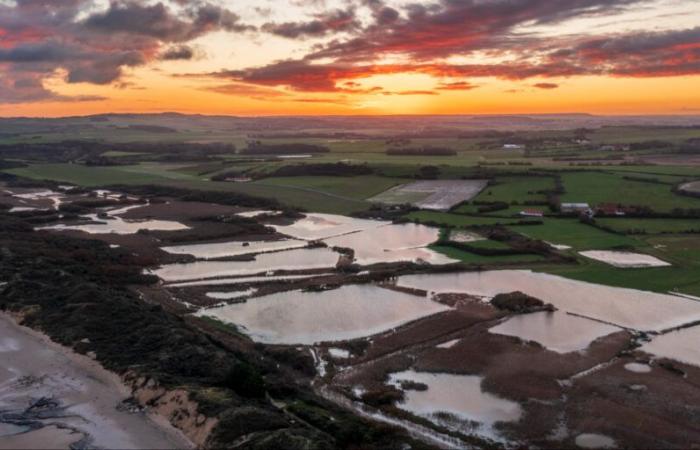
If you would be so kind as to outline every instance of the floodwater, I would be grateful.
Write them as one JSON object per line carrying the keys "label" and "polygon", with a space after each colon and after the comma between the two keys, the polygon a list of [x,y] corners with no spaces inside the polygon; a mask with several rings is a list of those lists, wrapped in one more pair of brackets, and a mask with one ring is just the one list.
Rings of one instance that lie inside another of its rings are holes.
{"label": "floodwater", "polygon": [[345,247],[354,249],[356,262],[361,265],[367,265],[380,263],[409,262],[424,262],[434,264],[448,264],[456,261],[425,247],[437,241],[439,237],[439,229],[415,224],[398,224],[378,227],[363,231],[332,238],[325,241],[329,246]]}
{"label": "floodwater", "polygon": [[675,296],[631,289],[606,286],[563,278],[558,276],[523,270],[503,270],[501,271],[467,272],[443,274],[415,275],[401,277],[397,283],[401,286],[422,289],[439,293],[464,293],[482,297],[491,298],[498,294],[520,291],[553,305],[561,310],[595,319],[622,327],[648,331],[659,331],[695,321],[700,320],[700,303]]}
{"label": "floodwater", "polygon": [[244,291],[222,292],[209,292],[205,295],[209,298],[220,300],[228,300],[245,298],[254,294],[258,291],[254,288],[249,289]]}
{"label": "floodwater", "polygon": [[443,349],[448,349],[453,347],[461,341],[461,339],[456,339],[437,345],[436,348]]}
{"label": "floodwater", "polygon": [[635,268],[658,267],[664,267],[672,265],[651,255],[628,252],[614,251],[584,251],[579,253],[588,258],[603,262],[618,268]]}
{"label": "floodwater", "polygon": [[96,214],[91,214],[84,217],[86,219],[97,223],[85,224],[59,224],[51,226],[36,228],[39,230],[55,230],[57,231],[70,230],[80,231],[91,234],[110,234],[110,233],[123,235],[134,234],[143,229],[154,231],[174,231],[188,229],[189,227],[178,222],[159,220],[125,220],[120,217],[112,216],[108,219],[99,218]]}
{"label": "floodwater", "polygon": [[299,275],[264,276],[250,277],[228,278],[205,280],[190,282],[176,283],[168,284],[167,287],[179,288],[203,286],[216,286],[233,285],[251,283],[260,283],[284,281],[293,281],[317,277],[324,276],[333,275],[333,273],[325,273],[321,274]]}
{"label": "floodwater", "polygon": [[166,265],[151,272],[167,282],[173,282],[197,280],[209,278],[253,275],[271,271],[288,270],[303,270],[333,268],[337,264],[339,255],[328,248],[315,248],[313,249],[300,249],[281,252],[260,254],[252,261],[199,261],[191,263]]}
{"label": "floodwater", "polygon": [[267,210],[252,210],[254,211],[250,211],[240,212],[235,215],[246,218],[255,218],[264,215],[277,215],[281,214],[281,211]]}
{"label": "floodwater", "polygon": [[350,358],[351,355],[349,351],[344,349],[336,348],[329,348],[328,351],[330,355],[334,358],[339,359],[346,359]]}
{"label": "floodwater", "polygon": [[672,359],[684,363],[700,367],[700,326],[694,326],[694,327],[682,329],[678,331],[673,331],[653,338],[651,342],[645,344],[639,349],[658,357]]}
{"label": "floodwater", "polygon": [[419,416],[424,417],[440,425],[469,434],[476,434],[496,440],[500,440],[494,425],[499,422],[516,422],[521,418],[522,410],[518,403],[501,398],[483,391],[481,387],[483,378],[478,376],[417,372],[411,370],[392,374],[389,383],[400,388],[400,381],[411,381],[427,385],[428,389],[423,391],[413,390],[406,391],[404,402],[397,404],[398,407]]}
{"label": "floodwater", "polygon": [[631,372],[638,373],[649,373],[653,370],[652,369],[648,364],[636,363],[628,363],[623,367],[627,370]]}
{"label": "floodwater", "polygon": [[517,337],[524,341],[535,341],[548,349],[558,353],[566,353],[584,350],[594,341],[599,338],[621,330],[620,328],[557,311],[558,312],[540,312],[515,316],[490,329],[491,333]]}
{"label": "floodwater", "polygon": [[315,214],[308,214],[303,218],[290,225],[272,225],[278,232],[292,237],[297,239],[308,240],[320,240],[355,232],[376,228],[384,225],[388,225],[388,222],[360,219],[338,215],[313,213]]}
{"label": "floodwater", "polygon": [[109,373],[88,358],[75,355],[55,345],[49,345],[36,335],[16,325],[5,317],[0,315],[0,411],[7,413],[23,413],[32,402],[42,398],[50,398],[60,403],[65,410],[59,408],[44,410],[42,417],[37,419],[39,428],[22,434],[23,429],[0,424],[0,448],[66,448],[81,440],[89,448],[111,448],[130,449],[153,448],[191,448],[190,444],[172,429],[159,427],[144,414],[132,414],[117,410],[117,405],[130,396],[129,392],[118,380],[117,376]]}
{"label": "floodwater", "polygon": [[247,242],[237,241],[216,243],[200,244],[177,246],[163,247],[162,250],[172,254],[185,254],[192,255],[199,259],[211,259],[252,254],[280,251],[302,248],[308,245],[308,241],[296,240],[283,240],[279,241],[253,241]]}
{"label": "floodwater", "polygon": [[311,292],[291,291],[255,298],[242,303],[199,311],[198,315],[213,317],[222,321],[238,325],[256,341],[272,344],[313,344],[317,342],[348,340],[377,334],[420,318],[448,310],[446,306],[425,298],[385,289],[372,285],[347,285],[337,289],[321,292]]}

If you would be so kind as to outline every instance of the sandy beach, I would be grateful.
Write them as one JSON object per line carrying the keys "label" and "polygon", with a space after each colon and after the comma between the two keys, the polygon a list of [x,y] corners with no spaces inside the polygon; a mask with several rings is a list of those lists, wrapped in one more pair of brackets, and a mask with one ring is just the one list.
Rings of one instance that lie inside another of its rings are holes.
{"label": "sandy beach", "polygon": [[16,324],[9,316],[0,313],[0,411],[0,449],[63,449],[74,448],[167,449],[193,448],[192,444],[178,431],[169,425],[165,419],[133,408],[123,407],[122,402],[130,396],[130,392],[117,375],[104,369],[95,361],[52,342],[44,335]]}

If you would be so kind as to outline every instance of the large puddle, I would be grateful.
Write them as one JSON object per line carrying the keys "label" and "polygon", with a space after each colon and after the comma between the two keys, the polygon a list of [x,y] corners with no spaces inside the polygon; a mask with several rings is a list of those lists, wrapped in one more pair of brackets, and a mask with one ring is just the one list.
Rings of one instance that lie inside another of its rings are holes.
{"label": "large puddle", "polygon": [[418,372],[411,370],[390,375],[390,383],[400,388],[402,380],[427,385],[427,390],[406,390],[404,402],[398,404],[397,406],[418,416],[424,417],[439,425],[467,434],[477,434],[496,440],[501,440],[494,424],[500,422],[514,422],[520,419],[522,411],[518,403],[503,399],[485,392],[481,389],[482,377],[476,376]]}
{"label": "large puddle", "polygon": [[588,258],[603,262],[618,268],[635,268],[658,267],[664,267],[672,265],[651,255],[628,252],[614,251],[584,251],[579,253]]}
{"label": "large puddle", "polygon": [[581,315],[619,326],[638,330],[659,331],[695,321],[700,319],[700,303],[675,296],[631,289],[612,287],[572,280],[557,276],[523,270],[505,270],[501,271],[469,272],[458,273],[404,276],[399,279],[400,286],[422,289],[439,293],[459,292],[492,299],[496,294],[520,291],[549,303],[564,311]]}
{"label": "large puddle", "polygon": [[641,350],[656,356],[671,359],[688,364],[700,367],[700,326],[693,327],[667,333],[656,337],[651,341],[642,346]]}
{"label": "large puddle", "polygon": [[339,255],[328,248],[316,248],[312,249],[300,249],[281,252],[260,254],[252,261],[199,261],[192,263],[166,265],[152,272],[167,282],[174,282],[196,280],[210,278],[254,275],[266,272],[273,272],[283,270],[304,270],[334,268],[338,261]]}
{"label": "large puddle", "polygon": [[291,291],[253,299],[243,303],[200,311],[198,315],[213,317],[222,321],[238,325],[256,341],[273,344],[312,344],[325,341],[341,341],[374,335],[423,317],[450,309],[445,306],[425,298],[385,289],[372,285],[348,285],[338,289],[322,292],[311,292]]}
{"label": "large puddle", "polygon": [[344,247],[354,249],[356,262],[361,265],[367,265],[379,263],[390,263],[407,261],[412,262],[424,262],[434,264],[448,264],[456,261],[424,247],[428,247],[439,239],[439,229],[415,224],[402,224],[398,225],[388,225],[359,232],[331,238],[324,241],[330,246]]}
{"label": "large puddle", "polygon": [[517,337],[525,341],[535,341],[550,350],[560,353],[566,353],[585,350],[594,340],[621,330],[620,328],[557,311],[552,313],[548,312],[540,312],[515,316],[490,329],[491,333]]}
{"label": "large puddle", "polygon": [[157,220],[126,220],[119,216],[133,209],[144,207],[145,205],[138,204],[106,211],[107,217],[99,217],[98,214],[90,214],[82,217],[82,220],[95,223],[79,224],[60,224],[36,228],[39,230],[58,230],[56,231],[69,230],[80,231],[91,234],[118,234],[122,235],[135,234],[140,230],[159,231],[173,231],[189,229],[189,227],[181,223],[173,221]]}
{"label": "large puddle", "polygon": [[315,214],[308,214],[303,218],[290,225],[272,225],[278,232],[292,237],[297,239],[310,240],[319,240],[379,227],[388,224],[388,222],[360,219],[338,215],[314,213]]}
{"label": "large puddle", "polygon": [[254,254],[287,250],[302,248],[308,245],[308,241],[296,240],[283,240],[279,241],[259,241],[243,242],[239,241],[188,245],[164,247],[161,249],[172,254],[185,254],[192,255],[199,259],[212,259],[244,255],[249,254]]}

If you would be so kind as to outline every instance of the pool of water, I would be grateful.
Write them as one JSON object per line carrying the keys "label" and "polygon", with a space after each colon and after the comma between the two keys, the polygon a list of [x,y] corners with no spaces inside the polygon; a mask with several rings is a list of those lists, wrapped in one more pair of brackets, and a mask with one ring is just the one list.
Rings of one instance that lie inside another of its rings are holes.
{"label": "pool of water", "polygon": [[491,333],[517,337],[524,341],[535,341],[550,350],[560,353],[566,353],[585,350],[594,340],[621,330],[620,328],[591,320],[574,316],[559,311],[557,312],[540,312],[515,316],[490,329]]}
{"label": "pool of water", "polygon": [[414,224],[398,224],[377,227],[355,233],[349,234],[328,239],[324,241],[330,246],[344,247],[354,249],[356,262],[362,265],[408,261],[413,262],[423,261],[433,264],[448,264],[456,261],[424,247],[426,247],[438,240],[440,229]]}
{"label": "pool of water", "polygon": [[644,351],[658,357],[667,358],[700,367],[700,326],[693,327],[667,333],[653,338],[652,341],[643,345],[640,350]]}
{"label": "pool of water", "polygon": [[374,335],[420,318],[450,309],[445,306],[425,298],[385,289],[372,285],[348,285],[338,289],[322,292],[310,292],[292,291],[251,299],[244,303],[228,305],[224,307],[201,310],[198,315],[209,316],[220,320],[238,325],[256,341],[273,344],[310,344],[326,341],[340,341]]}
{"label": "pool of water", "polygon": [[[391,374],[389,383],[400,388],[400,381],[410,381],[427,385],[427,390],[406,390],[404,401],[396,406],[419,416],[424,417],[440,425],[470,434],[476,434],[496,440],[502,440],[494,426],[497,422],[517,422],[523,413],[518,403],[504,399],[483,391],[481,387],[483,378],[478,376],[418,372],[410,370]],[[447,416],[440,413],[447,413]]]}
{"label": "pool of water", "polygon": [[308,214],[303,218],[290,225],[272,225],[278,232],[292,237],[297,239],[308,240],[319,240],[365,230],[376,228],[381,226],[388,225],[388,222],[360,219],[345,216],[328,214],[312,213],[314,214]]}
{"label": "pool of water", "polygon": [[459,292],[489,298],[501,293],[520,291],[549,303],[563,311],[581,315],[619,326],[638,330],[659,331],[695,321],[700,320],[700,302],[694,301],[671,295],[607,286],[567,279],[562,277],[525,270],[504,270],[500,271],[468,272],[442,274],[413,275],[401,277],[397,283],[401,286],[422,289],[439,293]]}
{"label": "pool of water", "polygon": [[337,264],[339,255],[328,248],[316,248],[312,249],[302,249],[271,253],[259,254],[254,261],[199,261],[191,263],[166,265],[152,272],[167,282],[175,282],[196,280],[208,278],[254,275],[264,272],[283,270],[303,270],[333,268]]}

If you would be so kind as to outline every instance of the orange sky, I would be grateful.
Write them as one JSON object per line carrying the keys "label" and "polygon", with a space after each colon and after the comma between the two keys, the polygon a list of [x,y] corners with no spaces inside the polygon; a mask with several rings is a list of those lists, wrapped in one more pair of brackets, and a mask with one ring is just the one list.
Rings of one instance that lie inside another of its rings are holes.
{"label": "orange sky", "polygon": [[[532,0],[470,2],[422,2],[435,8],[415,14],[400,0],[381,2],[370,8],[359,2],[328,1],[325,9],[286,0],[262,2],[190,2],[196,6],[180,7],[173,3],[142,0],[119,0],[110,5],[104,0],[80,0],[73,11],[56,4],[51,7],[24,7],[0,0],[0,116],[58,116],[116,112],[166,112],[245,115],[349,114],[449,114],[585,112],[601,114],[700,114],[700,11],[692,1],[646,0],[619,7],[607,0],[584,0],[585,9],[572,9],[571,2]],[[138,17],[150,16],[142,25]]]}

